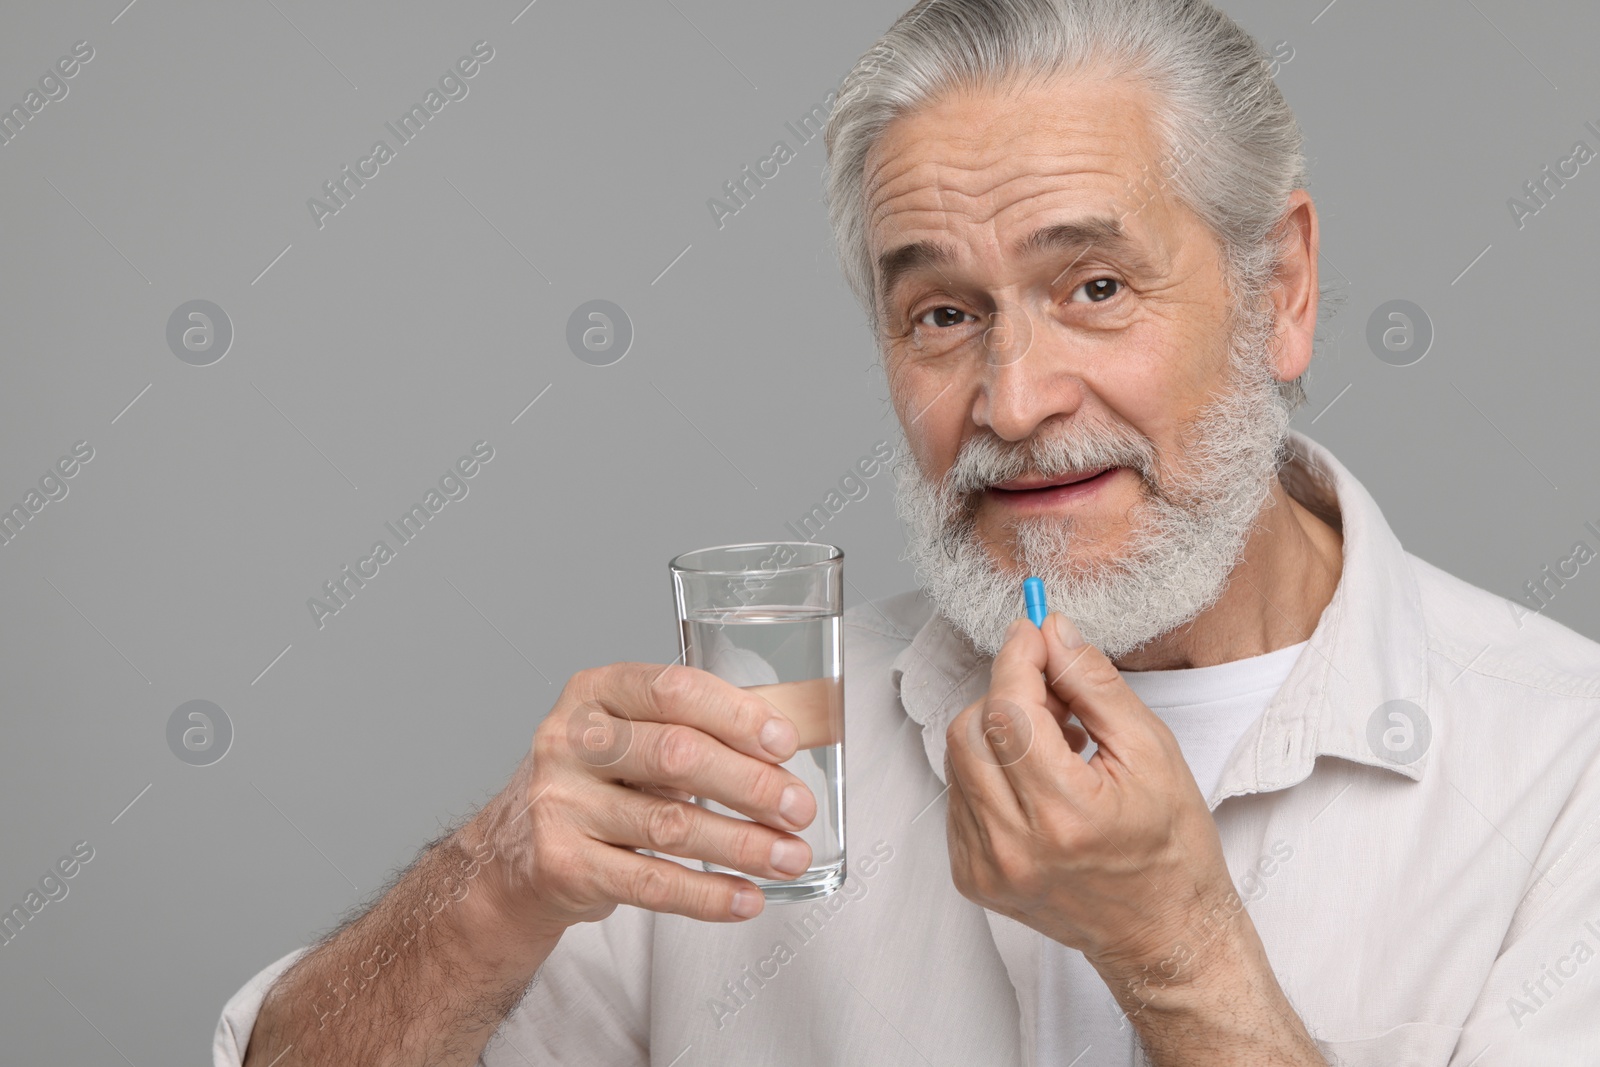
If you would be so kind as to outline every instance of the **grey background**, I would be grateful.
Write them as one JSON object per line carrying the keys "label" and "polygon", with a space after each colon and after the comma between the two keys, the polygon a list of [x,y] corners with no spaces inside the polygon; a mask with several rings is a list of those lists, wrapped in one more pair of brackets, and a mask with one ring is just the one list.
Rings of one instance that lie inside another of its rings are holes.
{"label": "grey background", "polygon": [[[111,0],[0,8],[0,102],[9,107],[79,39],[96,55],[0,154],[4,358],[0,362],[0,504],[10,507],[79,439],[96,455],[1,554],[0,905],[9,908],[80,839],[96,856],[0,955],[0,1027],[8,1060],[83,1064],[203,1062],[221,1003],[258,968],[331,926],[444,826],[497,791],[570,672],[620,658],[667,662],[676,654],[666,559],[700,545],[778,538],[893,426],[870,340],[832,261],[820,192],[822,142],[799,145],[783,124],[810,111],[902,8],[900,0],[757,3],[705,0],[318,5],[301,0],[214,4]],[[1328,282],[1343,294],[1298,421],[1367,483],[1406,545],[1425,559],[1510,598],[1600,522],[1593,286],[1600,162],[1590,164],[1519,232],[1505,202],[1600,123],[1599,13],[1568,3],[1231,2],[1224,6],[1268,47],[1286,40],[1295,54],[1278,75],[1307,132]],[[496,450],[469,489],[319,631],[305,604],[481,438]],[[495,54],[454,100],[319,231],[305,201],[369,146],[480,38]],[[851,601],[910,587],[886,473],[822,535],[846,549]],[[1365,344],[1367,316],[1393,298],[1420,304],[1437,332],[1427,358],[1403,369],[1382,363]],[[217,302],[233,320],[232,350],[208,368],[184,364],[165,345],[167,316],[194,298]],[[625,308],[636,336],[620,363],[592,367],[566,348],[568,314],[594,298]],[[214,701],[233,722],[232,750],[211,766],[186,765],[167,748],[167,719],[189,700]],[[798,156],[719,231],[705,201],[781,138]],[[1550,605],[1550,616],[1600,638],[1600,566],[1585,568]]]}

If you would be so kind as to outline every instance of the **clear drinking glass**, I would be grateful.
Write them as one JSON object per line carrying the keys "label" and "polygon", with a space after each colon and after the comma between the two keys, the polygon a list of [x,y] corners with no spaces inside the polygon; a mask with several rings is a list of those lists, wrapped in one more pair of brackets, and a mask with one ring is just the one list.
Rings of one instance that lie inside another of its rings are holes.
{"label": "clear drinking glass", "polygon": [[[706,871],[740,874],[759,885],[770,902],[797,902],[826,896],[841,886],[845,875],[842,612],[843,551],[834,546],[803,541],[720,546],[684,553],[671,561],[683,662],[762,696],[796,725],[800,737],[796,754],[782,765],[807,785],[816,798],[817,815],[799,834],[813,851],[809,870],[788,880],[763,879],[707,860],[703,865]],[[695,802],[709,810],[738,819],[747,817],[714,801],[697,797]]]}

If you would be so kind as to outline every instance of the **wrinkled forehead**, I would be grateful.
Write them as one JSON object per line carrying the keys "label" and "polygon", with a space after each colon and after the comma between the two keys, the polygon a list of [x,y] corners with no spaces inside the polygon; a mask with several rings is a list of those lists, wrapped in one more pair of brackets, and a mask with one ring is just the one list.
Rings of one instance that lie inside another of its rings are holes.
{"label": "wrinkled forehead", "polygon": [[1168,158],[1154,108],[1156,96],[1143,82],[1095,73],[1081,73],[1028,84],[1014,82],[995,88],[968,88],[949,91],[888,123],[864,163],[863,190],[869,240],[874,256],[895,245],[897,236],[979,226],[1004,229],[1048,209],[1075,209],[1086,215],[1121,217],[1129,230],[1161,225],[1172,204],[1168,187],[1175,163]]}

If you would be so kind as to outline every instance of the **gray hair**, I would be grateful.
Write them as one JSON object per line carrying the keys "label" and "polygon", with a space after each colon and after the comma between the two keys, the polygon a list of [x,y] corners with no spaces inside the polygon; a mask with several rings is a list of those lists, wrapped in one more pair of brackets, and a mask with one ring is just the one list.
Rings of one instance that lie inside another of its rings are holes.
{"label": "gray hair", "polygon": [[[1309,184],[1299,126],[1273,79],[1273,66],[1256,40],[1205,0],[922,0],[900,17],[857,63],[841,84],[824,136],[828,159],[825,187],[835,245],[845,277],[876,331],[881,325],[869,248],[863,183],[866,158],[888,123],[953,89],[995,87],[1019,78],[1045,77],[1093,68],[1139,79],[1151,87],[1158,101],[1152,120],[1163,148],[1162,173],[1142,179],[1155,190],[1169,185],[1173,196],[1198,216],[1220,242],[1236,314],[1255,308],[1269,291],[1282,252],[1273,233],[1283,218],[1290,193]],[[1299,378],[1280,384],[1280,394],[1293,411],[1306,401]]]}

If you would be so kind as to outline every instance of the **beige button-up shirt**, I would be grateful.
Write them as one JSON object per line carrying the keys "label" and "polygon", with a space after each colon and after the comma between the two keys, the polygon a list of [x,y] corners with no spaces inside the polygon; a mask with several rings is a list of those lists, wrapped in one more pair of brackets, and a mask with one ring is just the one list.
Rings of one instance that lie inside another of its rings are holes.
{"label": "beige button-up shirt", "polygon": [[[1600,644],[1406,554],[1368,493],[1327,450],[1296,433],[1284,483],[1299,502],[1343,528],[1341,582],[1282,688],[1236,746],[1209,801],[1237,887],[1288,997],[1333,1062],[1360,1067],[1544,1067],[1600,1064]],[[943,759],[946,724],[987,689],[988,668],[916,592],[849,609],[845,632],[848,877],[843,889],[818,903],[770,906],[753,921],[714,925],[622,906],[604,921],[572,927],[482,1057],[484,1067],[540,1065],[1031,1065],[1039,1015],[1060,1007],[1037,1002],[1040,934],[961,898],[951,883],[946,846]],[[264,991],[296,952],[258,973],[226,1006],[216,1037],[216,1064],[238,1065]]]}

